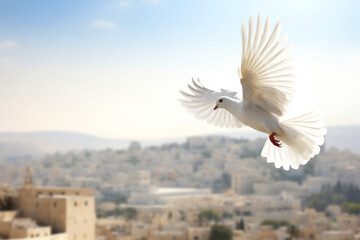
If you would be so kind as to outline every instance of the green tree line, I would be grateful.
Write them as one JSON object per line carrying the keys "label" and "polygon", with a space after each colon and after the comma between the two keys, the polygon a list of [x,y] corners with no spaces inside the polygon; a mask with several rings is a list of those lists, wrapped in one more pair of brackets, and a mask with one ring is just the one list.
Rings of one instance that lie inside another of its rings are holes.
{"label": "green tree line", "polygon": [[341,206],[343,211],[354,214],[360,214],[360,190],[358,186],[353,184],[345,185],[338,181],[334,186],[327,185],[323,186],[321,191],[313,194],[307,199],[306,203],[307,207],[315,208],[318,211],[325,211],[328,205],[334,204]]}

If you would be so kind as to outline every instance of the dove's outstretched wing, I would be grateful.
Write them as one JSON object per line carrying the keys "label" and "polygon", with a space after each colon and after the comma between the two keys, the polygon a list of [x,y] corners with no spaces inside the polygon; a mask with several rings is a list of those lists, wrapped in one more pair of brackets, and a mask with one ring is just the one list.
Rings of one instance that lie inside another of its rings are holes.
{"label": "dove's outstretched wing", "polygon": [[183,106],[185,106],[188,111],[192,113],[198,118],[206,121],[210,124],[217,126],[229,128],[236,128],[235,127],[239,128],[243,126],[241,122],[229,112],[224,109],[218,109],[215,111],[213,110],[217,99],[222,96],[226,96],[237,99],[238,92],[233,92],[222,89],[220,92],[211,90],[203,86],[199,80],[196,82],[192,79],[193,86],[189,84],[188,86],[191,92],[191,94],[181,91],[180,90],[181,94],[186,98],[180,100]]}
{"label": "dove's outstretched wing", "polygon": [[258,106],[264,110],[279,116],[283,115],[286,106],[292,98],[294,90],[293,86],[294,84],[293,79],[292,68],[289,63],[288,54],[290,47],[285,45],[287,39],[286,35],[280,39],[278,39],[280,31],[280,21],[275,27],[272,33],[270,33],[270,21],[268,17],[265,26],[264,31],[262,31],[261,20],[259,14],[258,19],[256,33],[254,28],[252,19],[250,16],[249,27],[249,36],[247,37],[244,24],[242,24],[242,42],[243,40],[241,70],[239,67],[239,74],[243,90],[243,103],[247,102]]}

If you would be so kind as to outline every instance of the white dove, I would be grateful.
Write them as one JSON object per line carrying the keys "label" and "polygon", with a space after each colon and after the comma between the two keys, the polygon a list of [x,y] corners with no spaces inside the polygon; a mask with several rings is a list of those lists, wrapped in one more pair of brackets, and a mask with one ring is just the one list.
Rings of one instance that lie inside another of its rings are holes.
{"label": "white dove", "polygon": [[249,37],[247,38],[244,22],[242,26],[242,54],[241,67],[238,71],[242,88],[242,102],[239,97],[239,93],[221,89],[220,92],[211,90],[203,86],[200,81],[196,82],[192,80],[194,86],[188,85],[191,93],[181,92],[185,99],[180,100],[185,107],[197,117],[217,126],[239,128],[245,125],[269,135],[261,152],[261,156],[266,157],[268,162],[273,162],[276,168],[283,167],[286,171],[290,168],[298,169],[300,164],[304,165],[313,157],[320,152],[320,147],[324,142],[325,128],[322,119],[313,113],[308,113],[295,118],[284,120],[279,119],[285,114],[285,108],[292,99],[294,91],[294,75],[290,72],[294,69],[290,66],[288,56],[289,46],[285,47],[286,35],[279,40],[280,23],[279,21],[270,35],[270,18],[266,20],[264,30],[262,32],[261,19],[259,14],[256,31],[251,16],[249,22]]}

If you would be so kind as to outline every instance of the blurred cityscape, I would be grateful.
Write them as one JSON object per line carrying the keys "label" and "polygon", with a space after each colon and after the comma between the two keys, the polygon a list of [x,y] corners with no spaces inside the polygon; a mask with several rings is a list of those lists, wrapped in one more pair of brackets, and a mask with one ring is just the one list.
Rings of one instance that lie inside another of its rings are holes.
{"label": "blurred cityscape", "polygon": [[89,240],[200,240],[228,239],[241,240],[286,240],[290,239],[317,240],[343,240],[360,239],[360,154],[345,150],[323,147],[322,152],[299,170],[286,171],[275,168],[272,163],[267,163],[259,156],[265,139],[249,140],[217,136],[209,137],[190,137],[183,143],[165,144],[161,146],[142,147],[139,142],[132,142],[126,150],[115,150],[111,149],[58,152],[34,159],[0,160],[0,239]]}

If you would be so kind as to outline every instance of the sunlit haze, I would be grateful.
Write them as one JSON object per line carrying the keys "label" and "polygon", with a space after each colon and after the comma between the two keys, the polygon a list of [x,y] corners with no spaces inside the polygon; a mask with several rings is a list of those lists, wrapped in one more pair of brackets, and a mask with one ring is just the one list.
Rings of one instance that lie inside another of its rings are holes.
{"label": "sunlit haze", "polygon": [[272,29],[277,21],[282,21],[282,34],[288,34],[288,41],[294,45],[290,56],[295,58],[297,80],[297,93],[292,111],[314,109],[323,115],[327,125],[349,125],[360,124],[358,92],[360,88],[360,60],[359,1],[180,1],[161,0],[107,1],[41,1],[1,0],[0,5],[0,107],[1,111],[0,132],[54,130],[76,131],[104,137],[119,138],[163,138],[221,132],[225,129],[212,127],[188,114],[178,101],[180,97],[179,90],[185,89],[192,77],[201,79],[204,85],[214,89],[225,88],[242,91],[237,72],[241,57],[241,22],[247,23],[250,16],[256,17],[259,12],[264,20],[267,15],[271,18]]}

